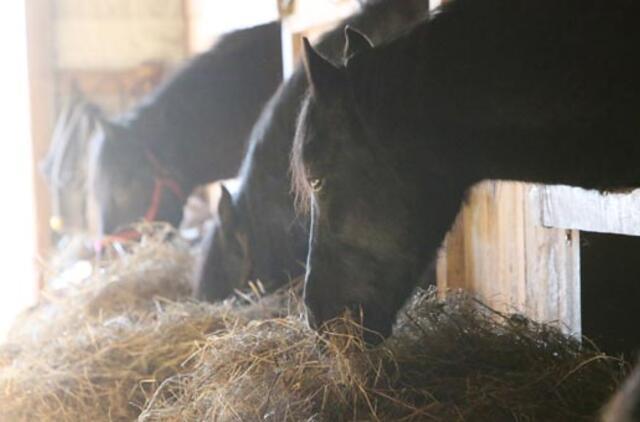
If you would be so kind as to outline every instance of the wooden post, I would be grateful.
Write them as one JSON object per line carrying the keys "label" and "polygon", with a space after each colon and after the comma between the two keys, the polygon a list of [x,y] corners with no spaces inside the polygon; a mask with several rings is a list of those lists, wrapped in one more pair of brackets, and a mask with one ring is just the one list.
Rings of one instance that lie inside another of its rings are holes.
{"label": "wooden post", "polygon": [[44,278],[42,262],[47,256],[50,250],[50,235],[48,221],[50,213],[50,209],[48,189],[39,168],[38,164],[46,154],[49,144],[53,127],[55,111],[54,100],[54,38],[53,21],[54,11],[53,0],[25,0],[28,55],[32,139],[34,167],[34,189],[36,212],[35,226],[36,230],[36,253],[39,287],[43,286]]}
{"label": "wooden post", "polygon": [[461,211],[453,228],[449,234],[440,255],[437,269],[438,285],[441,295],[452,289],[463,289],[471,292],[488,305],[500,311],[520,313],[536,321],[555,323],[564,331],[576,335],[581,333],[580,305],[579,232],[575,230],[542,227],[542,203],[545,187],[511,182],[485,182],[474,187]]}
{"label": "wooden post", "polygon": [[181,5],[181,16],[183,23],[183,57],[187,58],[192,56],[192,32],[191,9],[191,4],[190,0],[182,0]]}
{"label": "wooden post", "polygon": [[326,2],[314,0],[297,0],[287,3],[287,7],[280,7],[282,22],[282,43],[283,75],[286,80],[293,72],[300,55],[303,36],[315,41],[321,35],[334,27],[338,23],[358,10],[360,6],[356,0],[341,0],[334,2]]}

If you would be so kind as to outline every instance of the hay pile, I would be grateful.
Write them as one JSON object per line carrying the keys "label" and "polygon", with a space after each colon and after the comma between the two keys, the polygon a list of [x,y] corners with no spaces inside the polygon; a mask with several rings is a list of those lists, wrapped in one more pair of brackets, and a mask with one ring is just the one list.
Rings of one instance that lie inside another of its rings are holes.
{"label": "hay pile", "polygon": [[208,338],[206,344],[193,358],[197,361],[194,370],[166,381],[140,416],[140,421],[236,420],[241,421],[423,421],[503,421],[567,421],[592,420],[620,380],[624,367],[620,361],[580,347],[578,343],[553,330],[520,319],[498,316],[463,296],[452,297],[446,302],[438,302],[432,293],[420,292],[413,301],[396,336],[383,347],[367,351],[357,337],[359,327],[347,321],[339,332],[320,338],[295,317],[255,322]]}
{"label": "hay pile", "polygon": [[441,303],[429,292],[420,291],[403,312],[394,336],[382,346],[368,351],[359,340],[359,326],[347,320],[338,324],[334,332],[321,337],[307,328],[301,317],[301,306],[293,293],[284,291],[259,299],[253,293],[242,299],[214,305],[188,301],[191,258],[187,248],[177,238],[167,242],[167,235],[150,237],[108,265],[85,286],[55,297],[26,316],[0,351],[0,421],[202,421],[417,421],[503,421],[567,421],[592,420],[627,370],[623,363],[567,338],[553,330],[519,318],[499,315],[459,294]]}

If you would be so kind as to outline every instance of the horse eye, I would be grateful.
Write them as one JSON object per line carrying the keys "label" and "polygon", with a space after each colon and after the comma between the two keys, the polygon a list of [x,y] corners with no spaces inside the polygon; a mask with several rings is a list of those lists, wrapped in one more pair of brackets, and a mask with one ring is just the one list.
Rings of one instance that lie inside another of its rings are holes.
{"label": "horse eye", "polygon": [[313,178],[309,180],[309,183],[311,187],[314,192],[318,192],[323,188],[324,184],[324,179],[320,178]]}

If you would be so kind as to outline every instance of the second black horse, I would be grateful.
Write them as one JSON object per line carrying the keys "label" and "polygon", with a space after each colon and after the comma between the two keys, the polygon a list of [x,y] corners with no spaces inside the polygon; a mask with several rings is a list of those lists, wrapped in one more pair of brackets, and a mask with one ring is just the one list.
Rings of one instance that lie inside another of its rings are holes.
{"label": "second black horse", "polygon": [[101,127],[103,132],[92,147],[89,185],[92,196],[97,202],[98,231],[102,234],[112,234],[121,227],[144,219],[166,221],[176,226],[180,222],[186,197],[196,185],[233,177],[237,172],[245,150],[244,142],[265,103],[277,88],[282,78],[281,61],[280,23],[270,23],[225,35],[207,52],[193,59],[154,93],[129,113],[114,122],[103,121]]}
{"label": "second black horse", "polygon": [[[249,148],[239,175],[240,187],[233,195],[224,189],[218,208],[218,218],[206,239],[204,259],[200,264],[198,279],[198,297],[210,300],[224,299],[238,289],[245,287],[250,280],[259,280],[270,290],[304,273],[303,262],[307,252],[308,223],[305,217],[297,217],[290,187],[289,158],[294,136],[298,111],[307,88],[304,72],[299,68],[281,87],[265,108],[250,137]],[[428,12],[428,0],[379,0],[366,3],[361,12],[349,18],[318,42],[318,49],[341,61],[344,54],[344,25],[348,24],[369,32],[377,43],[396,36],[425,18]]]}

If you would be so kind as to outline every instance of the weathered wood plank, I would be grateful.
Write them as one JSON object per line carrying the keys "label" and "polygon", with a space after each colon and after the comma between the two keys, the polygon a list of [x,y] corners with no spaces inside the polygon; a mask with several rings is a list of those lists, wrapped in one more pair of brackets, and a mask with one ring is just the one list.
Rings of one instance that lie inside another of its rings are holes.
{"label": "weathered wood plank", "polygon": [[[38,164],[47,153],[54,122],[54,64],[52,36],[53,32],[53,0],[29,0],[25,2],[30,96],[32,147],[33,162]],[[49,218],[50,214],[49,191],[37,164],[33,166],[34,176],[34,198],[36,210],[36,245],[38,260],[40,264],[48,257],[50,248]],[[44,286],[44,277],[42,265],[37,266],[39,287]]]}
{"label": "weathered wood plank", "polygon": [[544,322],[555,321],[566,331],[578,336],[581,334],[580,252],[579,231],[555,228],[547,228],[540,225],[544,194],[546,187],[540,186],[528,185],[526,203],[527,209],[523,223],[526,233],[525,239],[526,297],[526,315],[535,320]]}
{"label": "weathered wood plank", "polygon": [[577,231],[545,228],[540,225],[541,192],[538,186],[507,182],[485,182],[474,187],[470,193],[468,202],[464,205],[453,229],[448,236],[437,266],[438,286],[441,291],[461,288],[471,292],[488,305],[500,311],[521,313],[536,321],[557,323],[564,331],[576,334],[580,334],[579,244]]}
{"label": "weathered wood plank", "polygon": [[360,3],[355,0],[322,1],[312,0],[296,0],[290,14],[285,16],[286,25],[292,33],[296,33],[305,32],[317,27],[326,27],[327,24],[336,24],[360,9]]}
{"label": "weathered wood plank", "polygon": [[542,201],[541,224],[547,227],[551,227],[617,234],[640,236],[640,189],[625,193],[607,193],[566,186],[546,186],[541,188]]}
{"label": "weathered wood plank", "polygon": [[217,1],[205,0],[184,0],[186,4],[187,23],[189,27],[188,34],[188,49],[191,54],[203,52],[209,49],[214,41],[222,34],[229,31],[245,28],[277,20],[279,16],[277,0],[233,0],[228,7]]}
{"label": "weathered wood plank", "polygon": [[515,308],[520,309],[524,299],[520,286],[524,285],[524,249],[522,218],[522,190],[520,186],[501,183],[484,183],[477,186],[470,192],[467,203],[463,206],[455,225],[447,240],[446,267],[446,288],[460,288],[474,292],[484,301],[502,311],[511,311]]}

